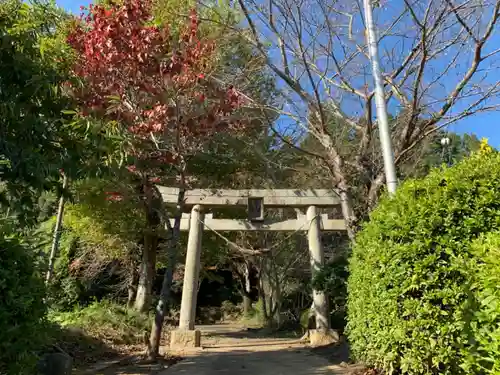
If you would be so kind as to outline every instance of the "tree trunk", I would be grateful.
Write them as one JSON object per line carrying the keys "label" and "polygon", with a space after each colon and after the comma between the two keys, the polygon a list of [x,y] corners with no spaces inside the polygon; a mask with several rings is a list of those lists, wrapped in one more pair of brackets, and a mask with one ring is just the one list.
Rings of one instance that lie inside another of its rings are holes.
{"label": "tree trunk", "polygon": [[245,317],[250,316],[250,315],[252,311],[252,299],[245,294],[243,296],[243,312]]}
{"label": "tree trunk", "polygon": [[137,297],[138,284],[139,280],[139,276],[136,268],[135,265],[130,268],[132,268],[130,272],[131,274],[131,278],[128,287],[128,294],[127,307],[131,309],[134,305],[135,301]]}
{"label": "tree trunk", "polygon": [[63,182],[61,195],[59,201],[56,223],[54,228],[53,239],[51,250],[49,258],[48,270],[46,276],[46,284],[48,284],[52,278],[55,260],[59,249],[59,243],[61,234],[61,230],[63,218],[65,202],[65,198],[64,196],[66,188],[67,190],[68,180],[66,174],[63,174]]}
{"label": "tree trunk", "polygon": [[368,208],[371,210],[375,207],[378,201],[380,190],[383,188],[385,180],[385,175],[384,173],[380,173],[376,178],[372,180],[370,184],[370,188],[368,194]]}
{"label": "tree trunk", "polygon": [[339,185],[341,205],[342,214],[346,223],[346,227],[348,236],[353,243],[355,239],[355,235],[357,231],[357,221],[352,203],[352,199],[349,192],[346,182],[340,182]]}
{"label": "tree trunk", "polygon": [[357,231],[357,220],[354,209],[349,185],[347,182],[346,174],[343,167],[344,163],[342,157],[337,152],[335,148],[331,137],[326,134],[322,134],[318,139],[328,152],[328,158],[327,162],[328,168],[333,175],[338,192],[341,203],[341,208],[344,220],[345,220],[348,237],[351,241],[355,241],[355,235]]}
{"label": "tree trunk", "polygon": [[156,235],[152,235],[151,233],[144,234],[144,244],[141,263],[139,273],[139,279],[134,308],[140,312],[146,312],[150,309],[152,288],[155,273],[156,263],[156,256],[158,239]]}
{"label": "tree trunk", "polygon": [[275,263],[271,263],[271,269],[272,273],[271,274],[272,288],[274,299],[274,304],[272,314],[277,328],[280,328],[282,323],[281,314],[282,304],[282,300],[281,285],[276,265]]}
{"label": "tree trunk", "polygon": [[244,266],[244,280],[245,282],[243,294],[243,302],[244,316],[246,316],[250,315],[252,308],[252,301],[250,297],[251,293],[250,267],[248,263],[248,262],[245,261]]}
{"label": "tree trunk", "polygon": [[[350,192],[350,188],[343,170],[343,159],[333,150],[333,145],[330,144],[330,154],[329,167],[335,178],[341,205],[342,214],[346,224],[347,233],[350,240],[354,242],[357,229],[358,221],[356,217]],[[327,141],[331,142],[330,137]]]}
{"label": "tree trunk", "polygon": [[277,286],[273,279],[273,270],[271,257],[264,257],[261,261],[261,266],[259,274],[260,276],[260,286],[263,309],[264,320],[267,328],[274,328],[279,321],[277,318],[279,305],[279,291],[277,290]]}
{"label": "tree trunk", "polygon": [[154,360],[159,355],[159,351],[163,324],[170,298],[173,276],[177,260],[178,244],[180,233],[180,226],[182,215],[185,191],[180,188],[178,197],[177,208],[178,210],[175,217],[174,227],[170,228],[170,222],[166,223],[171,230],[171,236],[168,251],[168,259],[167,268],[164,276],[159,300],[156,308],[155,317],[153,321],[152,326],[147,353],[149,359]]}
{"label": "tree trunk", "polygon": [[154,187],[148,180],[148,176],[144,175],[140,189],[143,195],[143,200],[144,204],[146,228],[144,234],[144,240],[141,264],[139,268],[139,280],[136,298],[134,306],[139,312],[145,312],[149,310],[151,303],[152,286],[156,272],[156,261],[157,249],[159,240],[157,232],[158,226],[162,223],[157,209],[161,207],[160,200]]}
{"label": "tree trunk", "polygon": [[263,264],[263,259],[258,260],[258,280],[257,284],[258,292],[259,303],[261,309],[259,318],[261,319],[266,326],[268,322],[268,311],[266,295],[265,290],[265,280],[266,276],[264,275]]}

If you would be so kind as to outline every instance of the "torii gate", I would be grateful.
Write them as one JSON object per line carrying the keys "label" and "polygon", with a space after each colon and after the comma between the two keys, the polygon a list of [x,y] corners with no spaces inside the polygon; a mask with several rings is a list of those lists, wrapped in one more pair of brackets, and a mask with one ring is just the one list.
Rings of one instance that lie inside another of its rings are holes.
{"label": "torii gate", "polygon": [[[197,289],[200,267],[201,246],[203,229],[220,232],[227,231],[307,231],[311,265],[313,272],[319,269],[324,263],[324,253],[321,242],[321,231],[346,231],[345,220],[331,219],[326,214],[318,215],[318,208],[332,208],[340,204],[338,195],[328,189],[310,189],[306,190],[280,189],[269,190],[261,189],[233,190],[217,189],[209,190],[196,189],[185,191],[184,206],[191,209],[191,213],[182,215],[180,231],[189,231],[182,296],[179,327],[171,334],[171,346],[197,347],[201,346],[201,332],[195,329],[195,317],[197,297]],[[323,332],[330,329],[328,303],[325,293],[313,290],[313,299],[316,322],[316,330]],[[248,219],[217,219],[211,214],[204,214],[204,208],[217,208],[227,206],[242,206],[248,208]],[[265,218],[265,207],[280,208],[290,207],[298,209],[297,219],[273,220]],[[180,189],[158,186],[164,202],[168,205],[176,205]],[[302,213],[306,208],[306,215]]]}

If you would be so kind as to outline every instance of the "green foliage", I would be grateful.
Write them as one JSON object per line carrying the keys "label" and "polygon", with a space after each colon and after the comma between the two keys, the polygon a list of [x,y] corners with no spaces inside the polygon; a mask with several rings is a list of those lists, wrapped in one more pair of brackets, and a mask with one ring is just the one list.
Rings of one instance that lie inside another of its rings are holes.
{"label": "green foliage", "polygon": [[236,305],[232,302],[228,300],[222,302],[221,307],[221,311],[225,319],[229,319],[228,320],[237,318],[241,313],[242,312],[241,307]]}
{"label": "green foliage", "polygon": [[61,14],[51,6],[38,4],[33,6],[14,0],[8,0],[0,4],[0,64],[2,68],[0,75],[0,161],[0,181],[4,181],[1,187],[0,202],[18,211],[34,203],[32,187],[40,187],[45,183],[47,178],[57,176],[63,151],[59,129],[62,120],[61,111],[66,105],[58,90],[58,85],[63,79],[56,66],[52,53],[45,53],[51,44],[48,39],[55,37],[52,31],[61,18]]}
{"label": "green foliage", "polygon": [[301,312],[300,319],[300,325],[304,331],[308,330],[309,328],[310,312],[311,312],[310,308],[308,308]]}
{"label": "green foliage", "polygon": [[61,20],[62,14],[50,6],[37,4],[32,6],[16,0],[9,0],[0,4],[0,32],[1,38],[0,61],[3,68],[0,83],[0,109],[1,133],[0,154],[3,161],[0,171],[0,176],[13,180],[20,177],[34,183],[37,177],[46,176],[52,172],[56,174],[60,165],[53,165],[63,150],[60,140],[61,111],[67,103],[61,98],[57,85],[65,78],[60,75],[54,58],[55,50],[48,51],[50,46],[54,46],[56,37],[52,31]]}
{"label": "green foliage", "polygon": [[248,327],[255,328],[261,328],[266,325],[266,321],[263,303],[262,299],[260,299],[255,303],[253,304],[250,310],[247,315],[242,315],[240,318],[240,323]]}
{"label": "green foliage", "polygon": [[66,312],[51,311],[48,319],[64,328],[77,328],[83,331],[87,336],[98,339],[109,345],[119,345],[142,344],[145,332],[150,328],[151,321],[151,317],[110,301],[100,301],[83,308],[76,308],[72,311]]}
{"label": "green foliage", "polygon": [[451,168],[432,171],[428,177],[420,180],[411,180],[402,185],[392,199],[384,199],[371,216],[370,221],[359,234],[350,260],[348,290],[348,334],[354,355],[360,360],[390,373],[423,374],[462,374],[471,373],[463,369],[467,354],[473,347],[469,340],[470,300],[471,283],[466,265],[472,257],[471,243],[482,234],[498,229],[500,222],[500,155],[482,146],[482,151]]}
{"label": "green foliage", "polygon": [[101,131],[100,125],[73,118],[72,103],[65,93],[65,85],[68,80],[68,67],[72,59],[72,53],[65,41],[65,31],[69,17],[52,2],[39,1],[28,3],[18,0],[8,0],[0,3],[0,102],[0,205],[17,215],[21,225],[35,223],[40,214],[37,204],[42,191],[50,191],[60,187],[60,168],[70,177],[80,176],[96,164],[104,165],[103,156],[117,143]]}
{"label": "green foliage", "polygon": [[499,288],[500,282],[500,232],[493,232],[475,241],[472,246],[473,257],[467,267],[471,281],[471,303],[474,313],[470,319],[469,326],[472,348],[467,351],[466,360],[464,367],[467,373],[500,374],[500,292]]}
{"label": "green foliage", "polygon": [[[143,220],[139,202],[131,187],[123,182],[117,183],[101,179],[90,179],[77,182],[73,186],[74,203],[68,203],[65,207],[59,254],[54,267],[54,276],[48,295],[51,308],[61,310],[72,309],[75,305],[86,304],[89,298],[112,291],[119,292],[126,284],[125,280],[128,276],[124,270],[129,261],[139,258],[139,243],[143,230]],[[121,201],[106,200],[106,191],[120,191],[125,198]],[[42,229],[47,234],[52,233],[55,222],[54,218],[43,224]],[[110,279],[111,274],[106,271],[114,268],[109,265],[116,261],[120,262],[121,272],[115,271],[115,277]],[[50,246],[46,246],[46,252],[50,252]]]}
{"label": "green foliage", "polygon": [[[203,7],[198,7],[202,19],[210,21],[201,24],[201,32],[203,36],[207,35],[217,40],[226,33],[230,32],[230,26],[237,25],[236,11],[227,0],[209,1],[205,2]],[[155,23],[159,24],[168,25],[170,32],[177,36],[184,25],[191,9],[197,9],[197,0],[153,0],[154,7]]]}
{"label": "green foliage", "polygon": [[19,235],[14,232],[10,222],[1,218],[0,225],[0,358],[0,373],[10,375],[21,375],[33,373],[33,369],[36,362],[36,353],[44,347],[46,336],[45,314],[46,310],[43,300],[45,293],[43,278],[39,271],[36,256],[36,249]]}
{"label": "green foliage", "polygon": [[[479,149],[480,141],[473,133],[472,135],[466,134],[460,135],[458,134],[441,131],[435,133],[430,137],[422,141],[418,149],[414,151],[412,156],[399,168],[399,174],[402,179],[409,177],[424,177],[434,168],[439,167],[444,164],[451,166],[466,158]],[[443,146],[440,141],[444,138],[448,138],[451,143],[447,146]]]}
{"label": "green foliage", "polygon": [[[100,246],[108,250],[109,256],[121,256],[135,246],[144,229],[143,208],[134,186],[125,179],[114,181],[110,179],[89,179],[80,181],[73,186],[75,204],[67,207],[65,217],[65,226],[70,228],[84,243],[90,247]],[[118,192],[123,199],[116,201],[107,199],[107,192]]]}
{"label": "green foliage", "polygon": [[[53,278],[47,290],[47,302],[51,309],[64,310],[68,310],[81,303],[82,297],[85,291],[85,283],[73,274],[70,267],[76,256],[78,248],[78,238],[70,231],[65,230],[61,236],[59,246],[59,252],[54,265],[54,273]],[[50,251],[50,244],[47,244],[45,253],[47,258]],[[49,231],[53,231],[53,225],[47,225],[46,227]]]}

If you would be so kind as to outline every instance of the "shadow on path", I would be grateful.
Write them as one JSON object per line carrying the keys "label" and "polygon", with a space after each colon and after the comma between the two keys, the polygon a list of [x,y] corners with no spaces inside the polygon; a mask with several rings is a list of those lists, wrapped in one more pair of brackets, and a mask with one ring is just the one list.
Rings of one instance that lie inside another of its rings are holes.
{"label": "shadow on path", "polygon": [[241,340],[250,339],[278,340],[291,340],[298,339],[302,336],[295,332],[270,332],[264,329],[246,329],[244,328],[238,331],[206,332],[205,331],[205,335],[209,337],[220,337],[234,339],[243,339]]}
{"label": "shadow on path", "polygon": [[222,374],[235,375],[352,375],[361,368],[348,364],[349,354],[347,345],[339,345],[318,349],[310,349],[297,339],[291,339],[285,336],[269,334],[262,330],[247,330],[236,327],[220,326],[198,327],[204,331],[202,342],[203,350],[196,353],[187,354],[184,360],[161,373],[161,375],[217,375]]}
{"label": "shadow on path", "polygon": [[310,350],[298,348],[261,350],[243,350],[237,349],[225,352],[204,352],[197,356],[189,357],[161,373],[161,375],[216,375],[220,374],[235,375],[337,375],[351,375],[356,370],[347,365],[331,364],[328,360],[314,354]]}

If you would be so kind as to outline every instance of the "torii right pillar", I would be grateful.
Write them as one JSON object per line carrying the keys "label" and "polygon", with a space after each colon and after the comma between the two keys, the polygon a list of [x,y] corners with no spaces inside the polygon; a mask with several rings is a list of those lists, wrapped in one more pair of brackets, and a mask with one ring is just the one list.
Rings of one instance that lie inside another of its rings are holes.
{"label": "torii right pillar", "polygon": [[[325,293],[317,290],[313,290],[313,302],[316,325],[316,330],[309,330],[309,338],[312,346],[320,346],[329,345],[338,341],[339,337],[338,333],[330,329],[330,321],[328,299]],[[308,235],[308,241],[312,273],[313,275],[318,272],[325,262],[324,252],[321,239],[321,216],[318,211],[318,207],[310,206],[307,211],[306,217],[309,224]]]}

